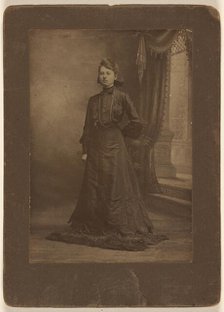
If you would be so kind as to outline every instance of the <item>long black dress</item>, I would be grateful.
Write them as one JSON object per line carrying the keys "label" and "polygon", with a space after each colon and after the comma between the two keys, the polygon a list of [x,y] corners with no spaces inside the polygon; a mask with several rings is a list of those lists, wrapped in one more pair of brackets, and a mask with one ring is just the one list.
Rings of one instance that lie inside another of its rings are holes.
{"label": "long black dress", "polygon": [[141,195],[137,179],[124,139],[123,131],[121,129],[120,125],[125,115],[129,118],[129,128],[138,131],[142,127],[137,113],[132,102],[127,94],[114,87],[109,89],[105,89],[100,93],[90,98],[88,105],[83,134],[81,140],[84,153],[87,153],[87,157],[84,176],[80,194],[76,207],[69,221],[71,225],[71,233],[49,238],[74,243],[78,243],[107,248],[133,250],[140,250],[145,249],[147,245],[156,243],[163,238],[152,234],[152,224],[149,218],[148,213]]}
{"label": "long black dress", "polygon": [[81,227],[81,229],[90,232],[100,232],[115,231],[122,234],[148,233],[152,231],[152,225],[150,220],[140,193],[138,183],[130,157],[128,153],[122,132],[119,125],[125,113],[130,122],[135,124],[137,129],[140,121],[133,104],[127,94],[114,87],[109,89],[105,89],[99,94],[90,98],[88,105],[86,118],[83,135],[81,141],[87,154],[87,160],[82,188],[76,208],[70,220],[73,228]]}

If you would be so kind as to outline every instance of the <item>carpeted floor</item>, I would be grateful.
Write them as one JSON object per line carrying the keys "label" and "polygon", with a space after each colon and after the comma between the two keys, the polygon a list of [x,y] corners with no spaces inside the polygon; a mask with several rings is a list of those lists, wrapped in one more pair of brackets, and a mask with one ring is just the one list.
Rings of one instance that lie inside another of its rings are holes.
{"label": "carpeted floor", "polygon": [[35,263],[86,263],[91,262],[102,263],[117,263],[150,262],[190,262],[192,259],[192,248],[191,225],[191,221],[189,217],[183,216],[179,216],[162,212],[151,211],[150,215],[157,233],[167,235],[170,240],[163,241],[157,245],[153,246],[149,246],[145,251],[128,251],[112,250],[86,246],[46,240],[45,237],[53,231],[62,231],[66,229],[66,225],[63,225],[62,222],[56,222],[58,225],[37,224],[32,227],[32,233],[30,236],[30,262]]}

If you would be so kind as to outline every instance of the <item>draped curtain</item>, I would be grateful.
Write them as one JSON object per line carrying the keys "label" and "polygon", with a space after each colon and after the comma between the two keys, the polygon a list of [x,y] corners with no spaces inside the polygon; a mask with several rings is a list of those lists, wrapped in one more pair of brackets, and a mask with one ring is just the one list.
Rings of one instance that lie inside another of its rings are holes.
{"label": "draped curtain", "polygon": [[144,123],[143,136],[133,145],[138,145],[139,152],[138,157],[140,182],[142,189],[145,194],[152,193],[158,193],[160,190],[156,175],[154,161],[154,146],[159,136],[164,114],[164,109],[168,96],[166,87],[169,83],[169,74],[170,70],[169,65],[169,55],[171,46],[178,32],[175,30],[154,30],[146,32],[139,33],[139,46],[136,63],[138,67],[138,71],[140,87],[140,100],[139,113]]}

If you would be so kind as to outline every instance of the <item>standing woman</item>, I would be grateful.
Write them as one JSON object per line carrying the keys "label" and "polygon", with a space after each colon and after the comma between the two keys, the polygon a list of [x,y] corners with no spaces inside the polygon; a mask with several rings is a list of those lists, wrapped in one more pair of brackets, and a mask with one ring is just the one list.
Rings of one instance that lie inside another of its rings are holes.
{"label": "standing woman", "polygon": [[[71,228],[69,242],[80,243],[105,248],[133,250],[140,250],[145,249],[147,245],[155,243],[161,238],[152,234],[152,224],[149,218],[148,213],[141,195],[136,175],[124,139],[124,135],[131,133],[136,137],[140,136],[142,126],[134,106],[128,95],[117,88],[118,66],[112,60],[107,58],[102,60],[98,69],[98,81],[102,86],[102,92],[91,97],[88,104],[83,134],[80,140],[83,146],[83,154],[82,159],[86,161],[85,170],[82,187],[76,207],[69,221]],[[125,114],[130,123],[122,130],[120,126]],[[66,241],[66,235],[60,239]]]}

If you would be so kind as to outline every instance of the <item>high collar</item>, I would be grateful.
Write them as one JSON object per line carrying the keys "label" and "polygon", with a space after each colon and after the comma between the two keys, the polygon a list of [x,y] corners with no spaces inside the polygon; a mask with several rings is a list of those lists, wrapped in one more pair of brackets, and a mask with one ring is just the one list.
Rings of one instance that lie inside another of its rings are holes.
{"label": "high collar", "polygon": [[104,94],[112,94],[114,90],[114,86],[113,86],[109,88],[104,88],[101,93]]}

